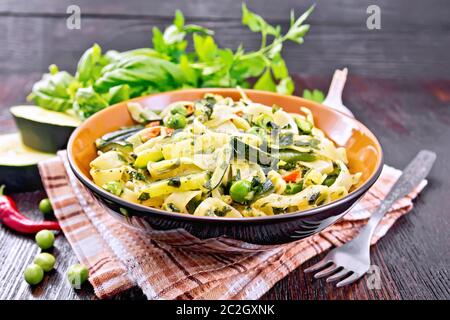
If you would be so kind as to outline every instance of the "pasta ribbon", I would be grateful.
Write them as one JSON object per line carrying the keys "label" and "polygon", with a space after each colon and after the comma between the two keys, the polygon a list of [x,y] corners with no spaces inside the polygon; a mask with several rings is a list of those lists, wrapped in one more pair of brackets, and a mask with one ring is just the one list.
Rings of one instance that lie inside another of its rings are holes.
{"label": "pasta ribbon", "polygon": [[196,216],[231,218],[246,218],[289,213],[317,207],[346,196],[359,182],[362,173],[351,173],[347,165],[348,161],[345,148],[338,146],[315,126],[312,112],[304,107],[300,107],[299,113],[287,113],[278,105],[269,106],[251,101],[241,89],[242,97],[239,101],[213,94],[207,94],[199,101],[180,101],[171,103],[160,112],[149,111],[136,102],[130,102],[128,106],[131,117],[139,124],[110,133],[97,140],[98,155],[90,164],[90,174],[95,184],[107,191],[127,201],[168,211],[174,214],[192,214]]}

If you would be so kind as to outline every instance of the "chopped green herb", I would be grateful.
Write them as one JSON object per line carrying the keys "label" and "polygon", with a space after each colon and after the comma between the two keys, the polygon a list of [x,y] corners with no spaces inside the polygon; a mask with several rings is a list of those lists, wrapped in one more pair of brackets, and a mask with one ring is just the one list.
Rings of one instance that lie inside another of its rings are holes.
{"label": "chopped green herb", "polygon": [[221,208],[216,208],[214,209],[212,214],[215,216],[222,217],[224,217],[227,213],[231,211],[231,209],[227,207],[223,207]]}
{"label": "chopped green herb", "polygon": [[273,208],[273,212],[275,215],[282,214],[285,212],[285,208],[281,208],[273,207],[272,210]]}
{"label": "chopped green herb", "polygon": [[311,205],[315,204],[316,200],[319,198],[321,193],[320,192],[316,192],[312,194],[311,195],[308,199],[308,204]]}
{"label": "chopped green herb", "polygon": [[149,199],[150,199],[150,197],[149,193],[145,192],[144,192],[140,194],[138,198],[139,201],[145,201]]}
{"label": "chopped green herb", "polygon": [[[168,186],[177,187],[177,188],[180,187],[181,183],[180,179],[179,177],[176,177],[169,179],[168,184]],[[189,181],[189,178],[188,179]]]}
{"label": "chopped green herb", "polygon": [[164,209],[167,209],[168,211],[175,212],[180,212],[179,208],[174,204],[172,203],[168,203],[167,206],[166,204]]}
{"label": "chopped green herb", "polygon": [[145,175],[142,173],[136,170],[128,170],[127,172],[130,176],[132,179],[141,181],[145,180]]}

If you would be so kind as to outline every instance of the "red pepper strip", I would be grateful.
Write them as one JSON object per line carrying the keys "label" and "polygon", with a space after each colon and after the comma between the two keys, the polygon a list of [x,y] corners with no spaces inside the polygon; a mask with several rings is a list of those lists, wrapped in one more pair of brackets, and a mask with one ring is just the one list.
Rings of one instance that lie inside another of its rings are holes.
{"label": "red pepper strip", "polygon": [[298,168],[297,170],[291,172],[281,177],[287,182],[297,182],[298,179],[301,178],[301,172]]}
{"label": "red pepper strip", "polygon": [[145,126],[146,128],[151,127],[159,126],[160,124],[160,122],[158,121],[152,121],[154,122],[150,122]]}
{"label": "red pepper strip", "polygon": [[194,104],[192,103],[188,104],[186,104],[187,115],[192,115],[190,114],[194,113],[195,109]]}
{"label": "red pepper strip", "polygon": [[160,135],[161,131],[161,126],[153,126],[155,127],[150,127],[146,128],[144,132],[141,135],[141,139],[144,143],[145,142],[151,139]]}
{"label": "red pepper strip", "polygon": [[61,229],[58,223],[54,221],[42,221],[40,222],[34,221],[24,216],[19,212],[15,203],[11,198],[3,194],[4,186],[0,186],[0,221],[5,225],[15,231],[28,234],[38,232],[45,229],[50,230],[59,230]]}

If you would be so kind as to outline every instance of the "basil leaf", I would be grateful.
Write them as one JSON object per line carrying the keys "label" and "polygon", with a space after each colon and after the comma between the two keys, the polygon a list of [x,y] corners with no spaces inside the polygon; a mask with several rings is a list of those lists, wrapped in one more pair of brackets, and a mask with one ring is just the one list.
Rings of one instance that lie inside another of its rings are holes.
{"label": "basil leaf", "polygon": [[101,70],[108,62],[106,58],[102,56],[101,48],[98,44],[94,44],[93,46],[84,52],[78,63],[76,77],[78,80],[84,84],[91,84],[100,76]]}
{"label": "basil leaf", "polygon": [[285,78],[289,76],[288,70],[284,60],[279,53],[273,57],[273,58],[271,62],[271,68],[275,79],[279,80]]}
{"label": "basil leaf", "polygon": [[312,91],[305,89],[303,92],[303,98],[314,101],[320,103],[324,101],[325,97],[324,93],[321,91],[317,89],[315,89]]}
{"label": "basil leaf", "polygon": [[245,3],[243,3],[242,6],[242,23],[247,26],[248,26],[251,31],[256,32],[262,32],[266,34],[275,35],[277,35],[277,31],[274,27],[269,24],[260,16],[252,12],[246,7]]}
{"label": "basil leaf", "polygon": [[179,29],[177,30],[182,30],[185,22],[183,13],[179,10],[176,10],[175,15],[175,19],[174,17],[173,24]]}
{"label": "basil leaf", "polygon": [[248,59],[243,60],[239,60],[235,63],[233,65],[230,71],[232,77],[239,79],[245,79],[251,77],[257,77],[263,73],[266,66],[266,63],[262,57],[263,56],[255,56],[255,57]]}
{"label": "basil leaf", "polygon": [[71,86],[75,84],[76,81],[74,77],[65,71],[59,71],[56,65],[52,65],[49,67],[50,73],[44,74],[41,80],[35,83],[32,88],[32,91],[27,98],[32,101],[37,105],[47,109],[64,112],[72,107],[71,96],[69,90]]}
{"label": "basil leaf", "polygon": [[198,56],[199,60],[204,62],[211,61],[213,60],[217,53],[217,46],[215,43],[214,39],[210,36],[204,36],[196,34],[194,34],[193,38],[194,44],[194,48],[195,52]]}
{"label": "basil leaf", "polygon": [[104,99],[101,95],[94,91],[93,87],[89,87],[83,88],[78,89],[74,99],[74,103],[73,105],[74,111],[78,114],[81,119],[85,119],[97,112],[105,108],[109,105],[106,99]]}
{"label": "basil leaf", "polygon": [[267,68],[265,72],[263,74],[254,85],[254,89],[261,90],[263,90],[275,92],[276,90],[276,85],[273,79],[271,74],[270,69]]}
{"label": "basil leaf", "polygon": [[285,77],[287,78],[282,79],[276,87],[276,92],[282,94],[289,95],[293,93],[295,89],[295,87],[294,83],[290,77]]}
{"label": "basil leaf", "polygon": [[122,85],[120,85],[110,88],[108,94],[109,100],[108,98],[108,103],[111,105],[130,99],[130,87],[126,84]]}
{"label": "basil leaf", "polygon": [[183,74],[178,65],[160,58],[144,56],[125,57],[114,64],[109,65],[103,69],[103,74],[95,83],[95,89],[101,92],[107,91],[112,87],[123,84],[127,84],[131,86],[140,86],[147,87],[152,86],[164,90],[177,89],[184,80]]}

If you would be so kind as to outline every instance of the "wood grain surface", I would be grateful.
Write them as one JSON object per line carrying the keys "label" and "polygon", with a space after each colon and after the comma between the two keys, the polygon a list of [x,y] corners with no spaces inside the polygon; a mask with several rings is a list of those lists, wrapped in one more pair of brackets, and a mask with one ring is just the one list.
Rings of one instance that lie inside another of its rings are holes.
{"label": "wood grain surface", "polygon": [[[1,0],[0,8],[0,72],[16,73],[45,72],[49,64],[54,63],[66,70],[73,71],[82,52],[96,42],[106,49],[124,50],[151,45],[151,26],[161,27],[170,23],[177,7],[185,13],[187,22],[201,24],[216,31],[215,37],[220,45],[235,48],[241,43],[248,49],[257,49],[260,44],[259,35],[253,33],[241,24],[241,0],[168,0],[164,1],[152,0],[95,0]],[[450,70],[450,56],[447,51],[450,46],[450,5],[447,0],[415,1],[399,0],[393,1],[359,0],[319,1],[309,21],[312,27],[303,45],[287,44],[284,55],[291,70],[311,75],[328,75],[336,68],[349,66],[352,73],[393,78],[402,77],[429,77],[444,76],[445,70]],[[289,13],[292,8],[299,14],[307,9],[315,1],[279,0],[248,1],[248,6],[263,16],[270,22],[280,24],[286,29],[289,22]],[[368,30],[366,24],[367,15],[366,10],[369,4],[378,4],[381,10],[381,30]],[[81,10],[81,30],[69,30],[66,26],[66,10],[69,5],[78,5]]]}
{"label": "wood grain surface", "polygon": [[[287,45],[285,56],[291,71],[296,74],[297,95],[305,88],[327,89],[333,70],[339,67],[350,66],[350,76],[344,92],[344,103],[377,135],[384,149],[386,163],[402,169],[420,149],[426,148],[437,152],[438,158],[429,178],[429,184],[416,201],[414,210],[398,221],[390,231],[372,250],[373,264],[380,268],[382,283],[380,290],[369,289],[365,279],[351,286],[338,289],[305,275],[300,267],[274,286],[262,299],[450,299],[450,248],[448,238],[450,226],[450,180],[450,57],[450,4],[444,0],[422,1],[320,1],[311,19],[311,32],[302,46]],[[249,50],[259,46],[259,38],[245,30],[240,23],[240,1],[222,0],[165,1],[73,0],[2,0],[0,4],[0,132],[12,132],[15,128],[8,111],[8,106],[24,103],[31,86],[51,62],[73,72],[80,54],[96,41],[106,49],[127,49],[150,45],[152,25],[163,26],[169,23],[176,7],[184,11],[189,22],[205,25],[215,30],[218,41],[222,46],[236,47],[242,41]],[[45,277],[44,283],[32,289],[23,281],[22,272],[38,251],[32,237],[18,235],[0,226],[0,299],[96,299],[89,284],[75,292],[65,280],[65,269],[77,260],[63,235],[58,235],[54,252],[58,260],[55,271]],[[286,25],[290,7],[301,13],[312,2],[295,0],[281,1],[248,1],[248,5],[270,21]],[[25,214],[37,219],[41,218],[36,206],[45,193],[36,192],[13,195]],[[69,4],[78,4],[82,11],[82,30],[69,30],[65,27],[66,9]],[[382,30],[371,31],[366,28],[366,9],[369,4],[378,4],[382,11]],[[115,299],[144,299],[140,290],[134,288]],[[307,266],[321,259],[316,256]]]}

